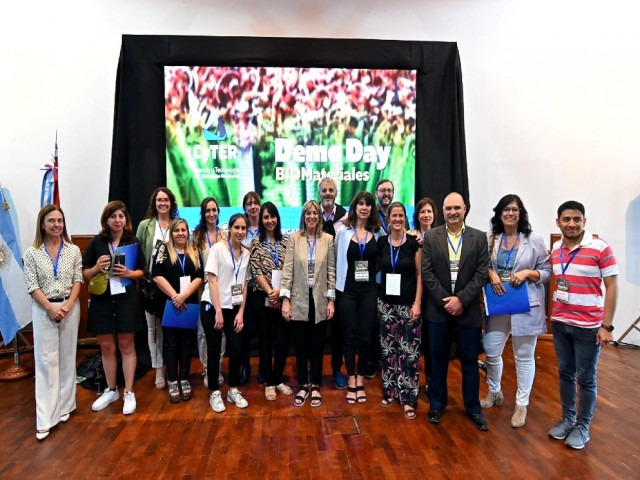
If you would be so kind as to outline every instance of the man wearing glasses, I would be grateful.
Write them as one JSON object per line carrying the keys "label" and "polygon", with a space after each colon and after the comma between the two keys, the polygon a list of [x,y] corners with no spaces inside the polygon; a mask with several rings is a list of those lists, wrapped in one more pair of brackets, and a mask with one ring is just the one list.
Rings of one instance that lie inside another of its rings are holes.
{"label": "man wearing glasses", "polygon": [[377,206],[381,224],[385,234],[389,234],[388,223],[388,219],[389,207],[393,200],[394,194],[394,187],[392,182],[387,179],[382,179],[376,183],[376,190],[375,194],[378,202]]}

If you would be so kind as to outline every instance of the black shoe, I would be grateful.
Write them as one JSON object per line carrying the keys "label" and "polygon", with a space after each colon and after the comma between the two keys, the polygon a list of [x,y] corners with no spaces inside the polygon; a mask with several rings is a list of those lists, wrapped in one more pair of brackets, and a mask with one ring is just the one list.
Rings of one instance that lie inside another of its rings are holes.
{"label": "black shoe", "polygon": [[248,368],[244,368],[244,366],[241,370],[239,378],[239,385],[242,386],[248,385],[247,384],[250,378],[251,371],[250,367]]}
{"label": "black shoe", "polygon": [[434,408],[430,408],[427,414],[427,420],[431,423],[435,424],[439,424],[441,420],[442,414],[442,410],[439,410]]}
{"label": "black shoe", "polygon": [[364,375],[366,379],[370,380],[374,379],[378,370],[378,368],[376,364],[369,364],[366,371]]}
{"label": "black shoe", "polygon": [[467,417],[470,418],[470,419],[475,427],[482,431],[488,431],[489,427],[486,419],[482,413],[477,413],[473,414],[471,413],[467,413]]}

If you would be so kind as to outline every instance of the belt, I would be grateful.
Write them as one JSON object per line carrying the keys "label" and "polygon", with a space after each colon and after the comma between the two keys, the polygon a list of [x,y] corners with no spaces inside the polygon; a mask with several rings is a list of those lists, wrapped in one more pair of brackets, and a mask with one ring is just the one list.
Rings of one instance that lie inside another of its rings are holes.
{"label": "belt", "polygon": [[68,300],[69,296],[65,297],[55,298],[51,298],[47,299],[50,303],[57,303],[66,302],[64,301]]}

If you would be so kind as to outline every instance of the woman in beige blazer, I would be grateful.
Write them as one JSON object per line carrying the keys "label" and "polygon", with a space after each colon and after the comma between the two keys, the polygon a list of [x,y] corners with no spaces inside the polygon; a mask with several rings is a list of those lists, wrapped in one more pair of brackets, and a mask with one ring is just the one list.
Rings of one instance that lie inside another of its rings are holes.
{"label": "woman in beige blazer", "polygon": [[304,203],[300,223],[300,230],[289,237],[284,263],[281,285],[280,296],[283,300],[282,313],[285,320],[293,321],[292,330],[296,356],[299,391],[294,399],[294,406],[302,407],[311,391],[311,407],[317,407],[323,404],[319,386],[321,382],[323,354],[322,348],[326,325],[325,320],[330,320],[334,313],[335,287],[335,257],[333,237],[329,234],[323,232],[320,226],[320,205],[313,200]]}

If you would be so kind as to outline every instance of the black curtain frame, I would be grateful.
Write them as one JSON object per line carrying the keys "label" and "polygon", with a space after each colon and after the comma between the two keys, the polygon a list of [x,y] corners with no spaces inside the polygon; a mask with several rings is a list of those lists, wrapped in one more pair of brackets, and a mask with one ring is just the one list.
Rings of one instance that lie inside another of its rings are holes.
{"label": "black curtain frame", "polygon": [[455,42],[399,41],[357,39],[160,36],[123,35],[117,74],[109,194],[109,200],[120,199],[128,206],[134,226],[142,219],[147,209],[149,197],[156,187],[166,185],[166,154],[164,86],[164,66],[246,66],[331,67],[386,69],[417,69],[416,161],[415,186],[416,201],[425,196],[432,197],[439,206],[447,194],[453,191],[461,193],[470,206],[465,140],[462,77],[459,53]]}

